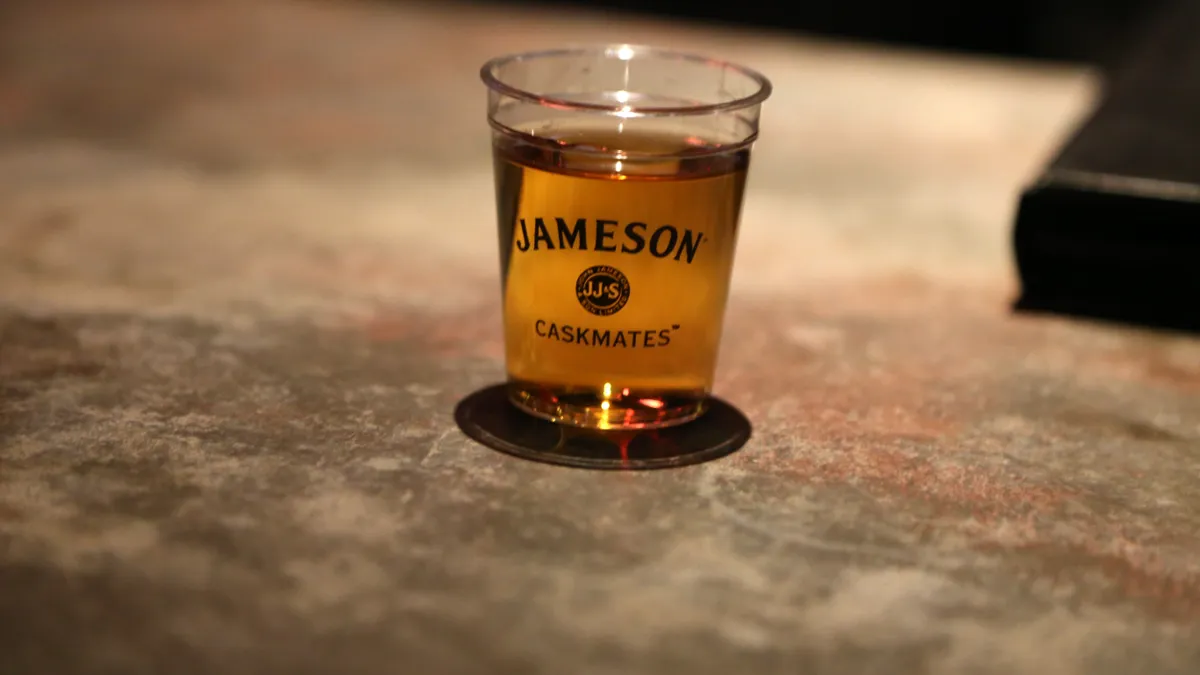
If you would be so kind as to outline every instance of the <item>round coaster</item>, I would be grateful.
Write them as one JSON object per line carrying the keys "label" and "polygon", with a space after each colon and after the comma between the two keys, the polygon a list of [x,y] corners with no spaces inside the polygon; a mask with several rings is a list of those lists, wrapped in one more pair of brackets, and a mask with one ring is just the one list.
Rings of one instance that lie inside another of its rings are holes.
{"label": "round coaster", "polygon": [[730,404],[715,398],[710,399],[708,410],[696,420],[673,427],[651,430],[611,431],[590,430],[560,425],[536,418],[518,409],[509,401],[505,385],[497,384],[478,391],[461,400],[455,410],[455,421],[467,436],[492,449],[523,458],[547,463],[593,469],[654,469],[695,464],[728,455],[743,446],[751,436],[751,425],[745,416]]}

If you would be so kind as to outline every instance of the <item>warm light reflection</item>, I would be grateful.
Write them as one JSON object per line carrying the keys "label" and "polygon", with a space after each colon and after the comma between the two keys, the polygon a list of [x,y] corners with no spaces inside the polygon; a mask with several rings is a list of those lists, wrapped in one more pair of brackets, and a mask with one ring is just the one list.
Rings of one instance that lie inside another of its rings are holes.
{"label": "warm light reflection", "polygon": [[611,398],[612,394],[612,387],[611,383],[605,383],[603,386],[603,396],[606,398]]}
{"label": "warm light reflection", "polygon": [[622,45],[617,51],[617,57],[621,60],[627,61],[632,59],[634,55],[634,50],[631,46],[627,45]]}
{"label": "warm light reflection", "polygon": [[661,400],[653,399],[640,399],[640,403],[645,406],[656,409],[662,408],[664,404]]}

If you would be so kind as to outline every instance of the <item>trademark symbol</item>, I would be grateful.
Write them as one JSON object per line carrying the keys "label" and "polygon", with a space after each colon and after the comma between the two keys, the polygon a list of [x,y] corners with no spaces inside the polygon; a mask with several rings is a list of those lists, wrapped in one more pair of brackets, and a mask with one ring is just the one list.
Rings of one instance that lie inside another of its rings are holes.
{"label": "trademark symbol", "polygon": [[672,327],[673,330],[676,330],[680,328],[680,325],[678,324],[673,324]]}

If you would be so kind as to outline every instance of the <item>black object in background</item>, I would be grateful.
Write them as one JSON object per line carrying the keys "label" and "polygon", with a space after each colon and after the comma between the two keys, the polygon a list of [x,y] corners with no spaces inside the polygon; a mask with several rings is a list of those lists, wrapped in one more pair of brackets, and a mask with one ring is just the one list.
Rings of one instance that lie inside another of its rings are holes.
{"label": "black object in background", "polygon": [[1200,41],[1200,3],[1187,1],[1166,9],[1149,24],[1128,61],[1113,71],[1106,94],[1090,118],[1075,133],[1037,182],[1021,196],[1013,240],[1023,290],[1015,307],[1020,310],[1056,312],[1173,329],[1200,331]]}
{"label": "black object in background", "polygon": [[1163,4],[1163,0],[1014,0],[975,3],[958,0],[790,0],[740,0],[736,2],[707,2],[672,0],[533,0],[530,4],[548,8],[584,7],[775,29],[827,36],[941,49],[1032,58],[1071,60],[1106,65],[1122,53],[1131,28]]}

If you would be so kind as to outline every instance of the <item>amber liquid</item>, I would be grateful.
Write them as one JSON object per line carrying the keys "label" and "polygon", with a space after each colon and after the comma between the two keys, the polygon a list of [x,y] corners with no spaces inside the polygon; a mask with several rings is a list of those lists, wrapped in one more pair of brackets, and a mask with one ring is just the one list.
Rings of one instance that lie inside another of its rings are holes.
{"label": "amber liquid", "polygon": [[511,400],[532,414],[566,424],[603,429],[663,427],[687,421],[701,414],[712,385],[729,284],[749,155],[749,146],[717,147],[688,136],[661,134],[595,133],[582,129],[538,137],[497,130],[493,138],[502,271],[506,357]]}

